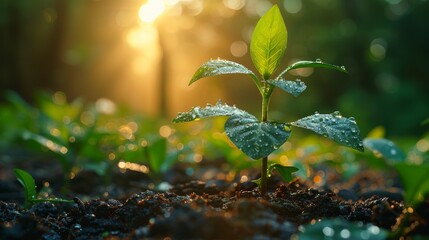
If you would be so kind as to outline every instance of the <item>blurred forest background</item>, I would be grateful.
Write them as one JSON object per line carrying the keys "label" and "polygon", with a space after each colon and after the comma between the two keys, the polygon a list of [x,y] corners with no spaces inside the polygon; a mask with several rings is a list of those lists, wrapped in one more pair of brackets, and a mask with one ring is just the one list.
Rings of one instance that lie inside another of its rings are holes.
{"label": "blurred forest background", "polygon": [[251,81],[241,75],[206,79],[188,87],[188,83],[195,70],[208,59],[218,57],[239,62],[253,70],[248,50],[252,31],[258,19],[273,3],[280,5],[288,30],[288,47],[281,69],[298,60],[314,60],[319,58],[326,62],[344,66],[350,71],[348,75],[332,71],[307,69],[294,72],[290,79],[299,78],[307,83],[309,89],[298,98],[276,91],[271,104],[271,119],[286,121],[292,121],[318,111],[325,113],[340,110],[344,116],[355,116],[364,135],[378,125],[384,126],[388,136],[420,136],[428,130],[428,125],[421,125],[429,116],[429,73],[428,69],[429,39],[429,0],[285,0],[281,1],[251,0],[41,0],[34,1],[16,0],[1,0],[0,5],[0,80],[1,101],[5,101],[4,93],[9,90],[15,91],[31,102],[36,92],[42,90],[65,92],[69,100],[81,97],[87,101],[94,101],[100,98],[108,98],[145,115],[172,118],[179,111],[189,110],[193,106],[214,103],[220,98],[228,104],[234,104],[256,114],[260,109],[259,94]]}

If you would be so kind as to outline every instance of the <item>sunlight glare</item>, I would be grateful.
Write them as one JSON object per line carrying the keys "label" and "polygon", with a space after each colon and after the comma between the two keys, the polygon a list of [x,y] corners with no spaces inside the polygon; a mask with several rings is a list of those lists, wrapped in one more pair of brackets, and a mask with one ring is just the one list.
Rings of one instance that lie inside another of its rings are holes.
{"label": "sunlight glare", "polygon": [[145,23],[151,23],[155,21],[165,10],[165,5],[164,1],[160,0],[149,0],[144,4],[143,4],[139,10],[139,11],[138,15],[140,20]]}

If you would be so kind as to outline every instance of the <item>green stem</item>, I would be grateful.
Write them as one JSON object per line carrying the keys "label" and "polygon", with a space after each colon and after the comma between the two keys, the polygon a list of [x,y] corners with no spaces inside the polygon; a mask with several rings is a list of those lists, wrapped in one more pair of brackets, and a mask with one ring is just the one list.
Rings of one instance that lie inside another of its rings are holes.
{"label": "green stem", "polygon": [[[262,158],[261,179],[260,187],[261,193],[262,195],[266,195],[267,191],[267,177],[268,171],[267,173],[268,167],[268,157],[263,157],[265,158]],[[264,122],[268,121],[268,109],[270,98],[273,88],[268,88],[267,91],[262,94],[262,122]]]}

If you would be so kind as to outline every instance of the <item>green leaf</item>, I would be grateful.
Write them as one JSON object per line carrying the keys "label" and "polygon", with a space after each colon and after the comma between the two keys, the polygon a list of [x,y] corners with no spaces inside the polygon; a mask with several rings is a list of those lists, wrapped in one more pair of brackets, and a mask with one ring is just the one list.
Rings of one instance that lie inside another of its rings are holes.
{"label": "green leaf", "polygon": [[255,183],[260,187],[261,185],[261,178],[257,178],[257,179],[251,181]]}
{"label": "green leaf", "polygon": [[367,138],[363,140],[363,145],[374,153],[377,157],[381,157],[387,160],[387,161],[394,162],[404,161],[406,157],[405,153],[393,142],[389,140],[385,139],[369,138]]}
{"label": "green leaf", "polygon": [[176,123],[193,121],[202,118],[221,116],[242,115],[248,115],[248,113],[243,110],[239,109],[234,106],[230,106],[226,104],[221,104],[223,103],[219,100],[215,106],[208,104],[207,106],[203,108],[199,107],[195,107],[190,110],[192,111],[186,112],[182,112],[177,115],[172,121]]}
{"label": "green leaf", "polygon": [[68,151],[68,149],[64,146],[57,142],[53,142],[56,140],[52,140],[45,137],[41,135],[37,134],[27,131],[26,130],[23,134],[23,138],[26,140],[32,140],[45,147],[51,151],[61,156],[65,155]]}
{"label": "green leaf", "polygon": [[302,80],[291,81],[280,79],[278,80],[268,80],[267,82],[271,85],[275,86],[291,94],[296,97],[300,95],[303,91],[304,92],[307,87],[304,82],[300,81]]}
{"label": "green leaf", "polygon": [[24,204],[26,208],[30,207],[32,205],[32,201],[36,196],[36,187],[34,178],[27,172],[23,170],[16,168],[14,170],[16,178],[17,178],[20,183],[24,188],[25,192],[25,204]]}
{"label": "green leaf", "polygon": [[294,63],[285,69],[282,73],[278,75],[276,79],[281,79],[285,74],[291,70],[295,69],[304,68],[322,68],[340,71],[341,72],[347,73],[347,71],[344,66],[338,66],[322,62],[321,60],[317,60],[315,61],[299,61]]}
{"label": "green leaf", "polygon": [[286,124],[270,122],[259,122],[256,117],[250,114],[244,115],[233,115],[225,122],[225,130],[227,135],[230,139],[240,150],[253,159],[259,159],[267,156],[282,145],[286,141],[290,135],[290,131]]}
{"label": "green leaf", "polygon": [[291,123],[291,125],[311,130],[323,136],[333,140],[338,143],[355,149],[360,151],[364,151],[362,141],[360,137],[360,132],[354,118],[346,118],[341,116],[339,112],[335,112],[332,114],[322,114],[316,113]]}
{"label": "green leaf", "polygon": [[198,80],[202,78],[227,74],[247,74],[253,77],[256,77],[254,73],[253,72],[242,65],[238,63],[226,60],[216,59],[215,60],[211,60],[205,63],[198,69],[197,70],[193,76],[189,84],[190,85]]}
{"label": "green leaf", "polygon": [[285,166],[275,163],[277,164],[271,164],[268,169],[268,173],[272,173],[270,172],[274,169],[278,170],[277,171],[287,183],[293,180],[292,172],[293,173],[299,171],[299,169],[295,167],[291,166]]}
{"label": "green leaf", "polygon": [[250,47],[250,54],[253,62],[258,72],[262,75],[264,79],[268,79],[273,73],[279,65],[286,49],[287,45],[287,30],[279,9],[277,5],[274,5],[258,22],[253,32]]}
{"label": "green leaf", "polygon": [[149,146],[149,153],[151,170],[155,172],[156,173],[160,173],[162,165],[166,161],[167,157],[167,141],[165,138],[161,138],[156,141]]}
{"label": "green leaf", "polygon": [[428,196],[429,192],[429,177],[428,179],[429,171],[429,165],[419,164],[421,165],[412,164],[405,162],[400,162],[393,164],[397,171],[401,180],[404,190],[404,199],[408,206],[415,206],[424,200],[424,197]]}
{"label": "green leaf", "polygon": [[313,224],[310,223],[303,226],[301,233],[299,233],[297,239],[302,240],[325,239],[335,240],[354,239],[379,240],[383,240],[387,239],[389,232],[372,224],[364,224],[361,222],[349,222],[342,218],[334,218],[332,219],[324,219],[320,221],[317,221]]}

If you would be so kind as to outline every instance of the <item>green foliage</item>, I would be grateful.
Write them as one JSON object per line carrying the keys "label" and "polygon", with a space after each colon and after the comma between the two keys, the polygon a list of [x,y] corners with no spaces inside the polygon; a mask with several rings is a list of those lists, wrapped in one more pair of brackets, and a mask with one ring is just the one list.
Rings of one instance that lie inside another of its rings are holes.
{"label": "green foliage", "polygon": [[295,167],[291,166],[285,166],[278,164],[271,164],[268,169],[268,172],[269,174],[275,169],[286,182],[289,182],[293,180],[293,178],[292,173],[297,172],[299,169]]}
{"label": "green foliage", "polygon": [[349,222],[343,219],[339,218],[332,219],[324,219],[320,221],[316,221],[314,224],[310,224],[304,225],[299,234],[297,239],[302,240],[325,239],[337,240],[350,239],[382,240],[387,239],[388,235],[387,231],[376,226],[372,224],[364,224],[361,222]]}
{"label": "green foliage", "polygon": [[[297,172],[300,170],[296,167],[292,166],[284,166],[280,164],[276,163],[269,165],[267,171],[269,177],[271,176],[274,170],[276,170],[281,177],[282,177],[284,181],[289,182],[293,180],[294,178],[292,174]],[[263,184],[262,183],[262,178],[259,178],[252,181],[259,185]]]}
{"label": "green foliage", "polygon": [[[342,72],[346,72],[346,68],[324,63],[319,60],[313,61],[299,61],[289,66],[272,81],[271,76],[279,65],[285,51],[287,43],[287,30],[277,5],[275,5],[260,19],[256,26],[251,39],[250,52],[254,65],[261,75],[262,79],[258,78],[252,71],[240,64],[225,60],[211,60],[200,67],[191,79],[189,85],[204,77],[214,76],[226,74],[246,74],[253,80],[262,97],[262,107],[261,120],[243,110],[219,103],[214,106],[210,105],[204,108],[195,107],[188,112],[179,114],[172,122],[186,122],[208,117],[228,116],[224,128],[229,139],[242,151],[251,158],[256,159],[262,158],[261,190],[264,194],[266,187],[266,177],[268,169],[267,157],[287,140],[290,134],[290,126],[306,128],[331,139],[343,145],[351,147],[362,152],[363,147],[358,128],[354,119],[342,117],[339,113],[329,114],[315,114],[291,123],[277,123],[268,121],[268,107],[274,88],[279,88],[297,97],[306,89],[306,85],[299,81],[287,81],[282,78],[289,70],[308,67],[333,69]],[[287,175],[290,175],[287,171],[279,170]]]}
{"label": "green foliage", "polygon": [[401,162],[394,164],[394,166],[400,177],[404,190],[404,199],[408,206],[412,206],[413,207],[424,201],[425,197],[429,197],[429,165],[425,164],[413,164],[405,162]]}
{"label": "green foliage", "polygon": [[267,156],[277,149],[287,140],[290,135],[290,131],[286,124],[264,121],[266,122],[259,122],[255,116],[249,114],[243,116],[233,115],[225,122],[225,132],[233,143],[248,156],[254,159],[259,159]]}
{"label": "green foliage", "polygon": [[305,68],[322,68],[339,71],[342,72],[347,73],[347,71],[344,66],[338,66],[322,62],[320,59],[315,60],[317,61],[299,61],[294,63],[288,67],[281,73],[278,75],[276,79],[278,80],[282,78],[285,74],[292,70],[296,69]]}
{"label": "green foliage", "polygon": [[304,82],[303,82],[300,80],[291,81],[285,80],[279,79],[281,80],[267,80],[267,83],[271,85],[279,88],[285,91],[290,94],[291,94],[295,97],[299,96],[302,92],[304,92],[307,87]]}
{"label": "green foliage", "polygon": [[247,74],[256,77],[253,72],[248,69],[244,66],[238,63],[226,60],[216,59],[207,62],[202,65],[195,73],[191,79],[190,83],[189,81],[189,85],[190,85],[200,79],[205,77],[209,77],[228,74]]}
{"label": "green foliage", "polygon": [[287,46],[287,30],[279,9],[277,5],[275,5],[259,20],[253,32],[250,47],[250,54],[253,62],[258,72],[262,75],[264,79],[269,79],[279,65],[282,59]]}
{"label": "green foliage", "polygon": [[14,168],[14,172],[17,179],[23,187],[25,191],[25,198],[24,207],[26,208],[30,208],[33,204],[41,202],[63,203],[73,203],[73,201],[59,198],[38,198],[37,194],[35,181],[33,177],[27,172],[21,169]]}
{"label": "green foliage", "polygon": [[368,149],[372,151],[375,155],[383,158],[387,161],[391,163],[400,162],[405,161],[406,157],[405,153],[393,142],[389,140],[381,138],[365,138],[363,141],[364,146]]}
{"label": "green foliage", "polygon": [[[385,169],[395,169],[398,174],[402,185],[405,205],[409,208],[417,208],[429,195],[429,180],[427,177],[429,173],[429,164],[427,156],[428,150],[427,144],[429,143],[427,135],[415,143],[415,148],[411,148],[406,154],[392,141],[385,139],[365,139],[366,145],[373,152],[375,156],[383,160]],[[409,216],[416,214],[421,214],[413,211],[404,211],[396,226],[393,233],[393,237],[398,238],[405,233],[411,217]],[[415,239],[420,239],[417,235]]]}
{"label": "green foliage", "polygon": [[342,117],[338,111],[331,114],[322,114],[316,113],[291,123],[294,127],[295,126],[308,129],[313,131],[328,138],[333,140],[342,145],[350,147],[363,152],[363,145],[359,135],[359,130],[353,117],[349,118]]}
{"label": "green foliage", "polygon": [[393,142],[387,139],[379,138],[367,138],[363,141],[366,148],[372,151],[376,157],[381,158],[385,161],[384,168],[393,168],[397,171],[404,189],[404,199],[407,206],[414,207],[422,202],[429,194],[429,178],[426,177],[429,175],[429,164],[424,162],[420,164],[413,163],[407,160],[406,154]]}
{"label": "green foliage", "polygon": [[[9,105],[0,107],[0,115],[9,116],[0,120],[5,126],[9,126],[11,131],[6,143],[0,145],[6,155],[10,149],[16,148],[23,152],[45,159],[53,159],[58,161],[61,165],[64,178],[63,191],[68,191],[68,181],[81,171],[92,171],[98,174],[106,185],[112,181],[113,172],[119,165],[126,166],[119,162],[134,163],[134,168],[123,168],[136,171],[140,171],[158,181],[163,173],[167,171],[178,159],[178,155],[191,151],[187,144],[179,143],[185,147],[176,148],[177,140],[173,141],[170,139],[179,139],[175,134],[175,130],[166,125],[162,126],[172,133],[167,136],[160,136],[159,130],[161,126],[159,119],[151,119],[135,116],[123,109],[118,108],[113,102],[103,99],[93,103],[84,104],[78,99],[69,103],[63,93],[58,92],[52,95],[45,93],[39,93],[36,97],[36,102],[35,106],[30,105],[17,94],[10,92],[8,95]],[[143,170],[139,170],[138,165],[142,165]]]}
{"label": "green foliage", "polygon": [[203,108],[197,107],[188,112],[179,113],[177,117],[172,121],[177,123],[191,121],[202,118],[220,116],[230,116],[226,122],[224,127],[227,135],[234,144],[248,156],[254,159],[259,159],[267,156],[282,145],[286,141],[290,134],[290,131],[286,124],[283,124],[271,122],[259,122],[256,117],[243,110],[218,102],[215,106],[209,105]]}
{"label": "green foliage", "polygon": [[31,206],[32,205],[32,201],[36,196],[36,186],[34,178],[27,172],[23,170],[19,169],[14,169],[14,170],[16,177],[20,183],[24,188],[25,192],[25,201],[24,206],[27,208]]}
{"label": "green foliage", "polygon": [[239,109],[234,106],[230,106],[226,104],[224,104],[220,101],[218,101],[215,105],[207,104],[207,106],[203,108],[199,107],[195,107],[190,110],[189,112],[182,112],[177,115],[173,120],[173,122],[177,123],[198,120],[201,118],[213,117],[222,116],[230,116],[235,115],[242,116],[249,115],[248,113],[243,110]]}

